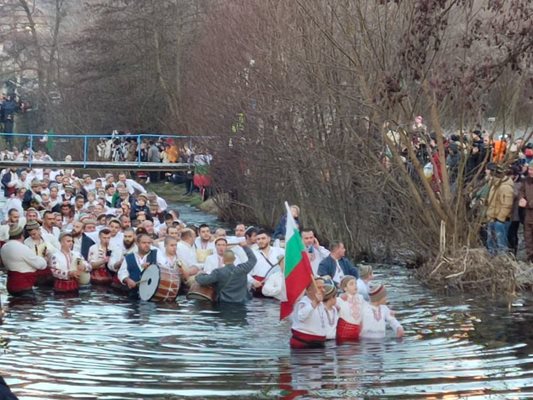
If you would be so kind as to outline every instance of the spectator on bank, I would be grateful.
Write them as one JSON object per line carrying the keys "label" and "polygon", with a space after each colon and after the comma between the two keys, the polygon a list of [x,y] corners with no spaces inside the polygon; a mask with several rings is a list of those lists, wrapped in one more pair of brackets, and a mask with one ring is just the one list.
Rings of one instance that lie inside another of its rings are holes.
{"label": "spectator on bank", "polygon": [[508,231],[512,214],[513,201],[514,195],[514,183],[512,179],[506,175],[504,171],[501,167],[497,167],[492,176],[490,183],[489,193],[487,199],[487,210],[486,214],[487,222],[487,248],[492,255],[496,255],[505,251],[508,249]]}

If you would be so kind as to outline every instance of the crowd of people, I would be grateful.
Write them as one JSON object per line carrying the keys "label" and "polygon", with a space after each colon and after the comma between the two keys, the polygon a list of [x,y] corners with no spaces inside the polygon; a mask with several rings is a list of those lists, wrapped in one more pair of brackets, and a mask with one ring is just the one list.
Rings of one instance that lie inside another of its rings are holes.
{"label": "crowd of people", "polygon": [[[176,272],[183,294],[197,287],[214,287],[214,300],[221,303],[244,303],[253,296],[281,299],[285,250],[283,246],[283,228],[274,241],[269,230],[237,224],[231,236],[222,228],[214,229],[204,224],[197,227],[185,224],[176,210],[169,209],[165,200],[122,173],[95,179],[86,174],[78,177],[73,170],[34,169],[20,171],[12,168],[2,171],[1,181],[6,199],[0,231],[2,268],[7,272],[7,291],[13,296],[32,296],[35,287],[52,287],[56,295],[77,296],[80,289],[90,290],[91,285],[104,286],[137,300],[143,271],[154,263],[162,269]],[[313,230],[302,228],[302,235],[316,279],[296,306],[294,314],[292,348],[322,346],[326,338],[353,339],[360,337],[385,337],[385,323],[390,324],[399,336],[404,332],[386,305],[386,290],[383,285],[368,286],[373,277],[371,266],[363,266],[359,269],[347,259],[343,242],[332,242],[329,250],[320,245]],[[292,206],[293,214],[298,217],[299,207]]]}
{"label": "crowd of people", "polygon": [[[418,116],[408,132],[418,162],[424,166],[424,173],[437,197],[442,192],[443,168],[447,170],[451,192],[457,193],[458,184],[470,186],[467,193],[470,197],[468,209],[471,220],[479,218],[483,221],[480,236],[483,243],[492,255],[507,253],[517,255],[519,240],[519,227],[524,225],[524,238],[528,261],[533,261],[533,143],[528,143],[522,138],[511,139],[509,135],[494,135],[482,130],[479,125],[471,131],[451,134],[443,138],[445,154],[445,166],[441,165],[436,132],[428,132],[422,117]],[[409,157],[409,152],[401,135],[391,129],[387,135],[390,146],[397,146],[409,170],[415,175],[413,164]],[[392,156],[389,146],[383,158],[388,165]]]}

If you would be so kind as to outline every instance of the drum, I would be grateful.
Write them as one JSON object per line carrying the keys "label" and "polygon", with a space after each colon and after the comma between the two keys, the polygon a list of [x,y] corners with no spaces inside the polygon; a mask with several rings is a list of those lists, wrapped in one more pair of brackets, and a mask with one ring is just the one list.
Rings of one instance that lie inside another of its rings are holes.
{"label": "drum", "polygon": [[216,302],[216,289],[212,286],[201,286],[198,282],[194,282],[191,286],[187,295],[186,298],[190,300],[196,300]]}
{"label": "drum", "polygon": [[161,268],[156,265],[150,265],[142,272],[141,279],[139,286],[139,295],[142,301],[174,301],[177,297],[180,285],[180,280],[178,271],[165,268]]}
{"label": "drum", "polygon": [[91,281],[91,276],[89,272],[81,272],[78,279],[78,283],[83,286],[88,285]]}

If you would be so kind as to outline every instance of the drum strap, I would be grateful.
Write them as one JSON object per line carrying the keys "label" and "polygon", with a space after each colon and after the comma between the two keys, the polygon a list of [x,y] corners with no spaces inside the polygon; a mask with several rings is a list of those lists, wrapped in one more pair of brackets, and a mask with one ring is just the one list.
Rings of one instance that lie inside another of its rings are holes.
{"label": "drum strap", "polygon": [[268,264],[270,265],[270,268],[265,275],[264,279],[265,278],[266,279],[272,270],[277,266],[279,266],[279,261],[280,263],[281,259],[275,264],[272,264],[268,258],[260,251],[260,253]]}

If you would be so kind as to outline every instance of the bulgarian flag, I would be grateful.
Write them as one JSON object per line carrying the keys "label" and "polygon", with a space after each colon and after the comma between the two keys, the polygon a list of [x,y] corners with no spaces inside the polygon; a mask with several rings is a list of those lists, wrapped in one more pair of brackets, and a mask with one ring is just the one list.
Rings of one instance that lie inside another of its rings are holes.
{"label": "bulgarian flag", "polygon": [[313,275],[311,265],[306,251],[297,225],[292,215],[289,205],[285,202],[287,212],[287,216],[285,240],[285,254],[284,285],[285,295],[282,299],[280,310],[280,320],[282,320],[290,315],[296,302],[311,282]]}

